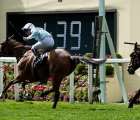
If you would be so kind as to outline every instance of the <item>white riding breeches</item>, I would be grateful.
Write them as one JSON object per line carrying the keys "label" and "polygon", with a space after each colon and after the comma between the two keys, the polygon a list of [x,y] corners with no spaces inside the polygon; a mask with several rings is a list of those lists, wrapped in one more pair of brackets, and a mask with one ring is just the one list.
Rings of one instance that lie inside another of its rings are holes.
{"label": "white riding breeches", "polygon": [[38,41],[37,43],[32,46],[32,49],[46,49],[47,50],[54,46],[54,39],[51,37],[45,37],[42,41]]}

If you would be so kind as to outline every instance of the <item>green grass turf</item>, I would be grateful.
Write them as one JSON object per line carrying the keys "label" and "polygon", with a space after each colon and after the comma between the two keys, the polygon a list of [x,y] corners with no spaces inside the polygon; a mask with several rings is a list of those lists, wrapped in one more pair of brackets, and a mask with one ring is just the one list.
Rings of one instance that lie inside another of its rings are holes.
{"label": "green grass turf", "polygon": [[140,120],[140,105],[134,105],[134,108],[127,108],[127,104],[120,103],[108,104],[95,103],[91,104],[87,103],[77,103],[71,104],[68,102],[58,102],[56,109],[52,109],[53,102],[40,102],[30,101],[20,102],[10,101],[6,100],[5,102],[0,102],[0,120]]}

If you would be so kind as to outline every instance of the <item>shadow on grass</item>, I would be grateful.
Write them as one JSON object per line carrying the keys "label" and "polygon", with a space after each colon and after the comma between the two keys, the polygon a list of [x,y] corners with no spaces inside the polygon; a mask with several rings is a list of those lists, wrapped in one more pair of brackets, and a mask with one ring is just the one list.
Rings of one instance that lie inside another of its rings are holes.
{"label": "shadow on grass", "polygon": [[96,111],[97,110],[102,111],[106,110],[104,111],[108,110],[109,111],[114,111],[116,109],[108,108],[104,108],[106,109],[99,108],[101,109],[97,108],[98,109],[92,108],[94,109],[87,109],[89,110]]}
{"label": "shadow on grass", "polygon": [[[114,111],[116,109],[112,108],[97,108],[99,107],[95,108],[96,107],[92,108],[86,108],[86,110],[97,111],[95,110],[102,111]],[[81,106],[77,107],[79,106],[74,106],[74,105],[70,107],[69,108],[69,109],[76,110],[82,109],[81,108]],[[58,106],[64,109],[68,109],[68,107],[66,106]]]}
{"label": "shadow on grass", "polygon": [[[98,110],[99,111],[114,111],[116,109],[108,108],[88,108],[85,110],[96,111]],[[80,107],[69,107],[69,109],[76,110],[80,109],[79,110],[82,108]],[[68,109],[68,107],[63,107],[65,106],[62,107],[61,105],[61,108],[66,109]]]}
{"label": "shadow on grass", "polygon": [[27,104],[34,104],[34,102],[30,101],[25,101],[22,103]]}

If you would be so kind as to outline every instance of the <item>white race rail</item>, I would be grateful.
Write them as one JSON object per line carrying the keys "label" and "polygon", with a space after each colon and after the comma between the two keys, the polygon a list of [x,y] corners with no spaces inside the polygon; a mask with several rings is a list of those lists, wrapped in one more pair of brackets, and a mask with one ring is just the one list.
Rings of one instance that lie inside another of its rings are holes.
{"label": "white race rail", "polygon": [[[13,62],[14,64],[14,77],[16,77],[18,73],[17,62],[16,58],[14,57],[0,57],[0,93],[2,93],[3,89],[3,62]],[[15,84],[14,86],[15,90],[15,101],[18,101],[19,99],[18,85],[19,84]],[[2,100],[1,99],[1,101],[2,101]]]}
{"label": "white race rail", "polygon": [[[93,77],[93,69],[92,65],[88,65],[88,101],[91,105],[92,101],[92,93],[93,95],[92,91],[93,85],[92,81]],[[74,73],[75,72],[71,73],[70,78],[70,103],[73,104],[74,102]],[[116,64],[117,63],[129,63],[130,61],[130,59],[128,58],[126,59],[107,59],[106,63],[112,63]],[[120,86],[122,93],[123,98],[125,103],[127,102],[127,98],[126,93],[124,87],[123,81],[120,79],[123,77],[118,77],[118,78],[120,85]],[[101,60],[99,59],[93,59],[96,60]]]}
{"label": "white race rail", "polygon": [[[17,62],[15,57],[0,57],[0,94],[3,90],[3,62],[14,62],[14,76],[17,76],[18,73]],[[88,99],[89,103],[92,103],[92,93],[93,95],[92,91],[93,85],[92,81],[93,77],[93,67],[90,65],[88,65],[88,84],[89,82],[88,87]],[[70,102],[71,104],[74,103],[74,73],[75,72],[71,73],[70,78]],[[129,57],[128,59],[107,59],[106,63],[115,63],[113,64],[120,63],[129,63],[130,61]],[[119,83],[120,81],[120,87],[122,91],[123,98],[125,99],[125,103],[127,99],[125,89],[124,91],[124,86],[122,81],[120,79]],[[15,101],[18,101],[19,99],[18,84],[16,84],[14,85],[15,89]],[[99,59],[93,59],[96,60],[101,60]],[[120,78],[119,76],[118,78]]]}

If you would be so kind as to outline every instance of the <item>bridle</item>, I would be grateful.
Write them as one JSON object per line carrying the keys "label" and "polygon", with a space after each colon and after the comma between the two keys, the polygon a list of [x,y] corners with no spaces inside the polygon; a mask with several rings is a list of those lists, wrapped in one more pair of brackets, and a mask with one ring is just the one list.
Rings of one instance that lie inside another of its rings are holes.
{"label": "bridle", "polygon": [[130,63],[132,64],[128,67],[127,71],[128,69],[129,74],[134,74],[135,73],[135,69],[136,71],[140,66],[140,54],[138,57],[138,51],[140,51],[140,49],[137,45],[137,43],[134,48],[134,50],[130,55],[131,59]]}
{"label": "bridle", "polygon": [[8,41],[4,41],[4,42],[0,44],[1,46],[0,56],[4,56],[8,54],[8,52],[7,50],[4,55],[3,53],[4,52],[2,52],[6,46],[7,42]]}
{"label": "bridle", "polygon": [[[0,45],[1,45],[1,49],[0,56],[4,56],[8,54],[8,55],[12,54],[10,52],[15,49],[24,47],[25,49],[22,53],[17,59],[17,64],[19,61],[23,56],[27,50],[23,45],[20,45],[15,47],[8,50],[6,50],[6,51],[3,55],[3,52],[2,52],[6,46],[6,44],[10,43],[6,40],[7,41],[5,41],[1,44]],[[11,46],[10,45],[10,47],[11,47]]]}

